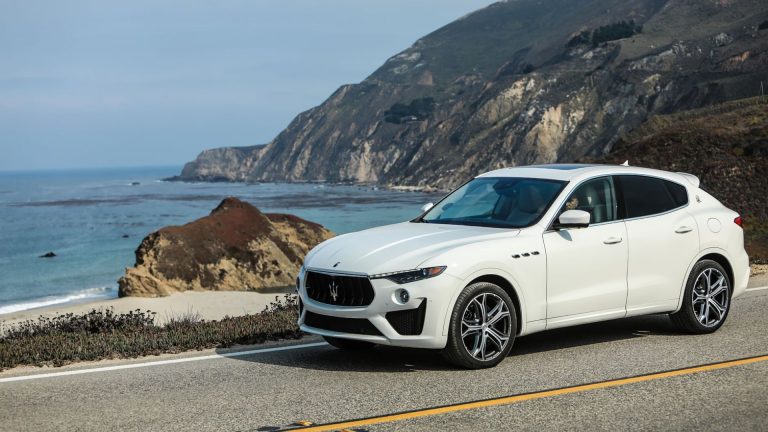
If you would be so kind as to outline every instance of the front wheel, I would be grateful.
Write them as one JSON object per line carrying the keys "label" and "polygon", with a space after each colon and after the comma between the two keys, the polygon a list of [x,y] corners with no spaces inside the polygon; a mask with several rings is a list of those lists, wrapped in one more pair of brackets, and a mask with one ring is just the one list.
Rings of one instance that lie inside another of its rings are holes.
{"label": "front wheel", "polygon": [[731,283],[726,271],[719,263],[711,260],[702,260],[694,266],[688,278],[683,297],[682,305],[679,311],[671,315],[672,320],[677,327],[683,331],[698,334],[712,333],[722,326],[729,312],[731,296]]}
{"label": "front wheel", "polygon": [[447,345],[442,352],[444,358],[452,364],[469,369],[491,368],[501,362],[508,354],[512,347],[517,330],[517,321],[514,303],[506,292],[494,283],[480,282],[467,286],[459,296],[452,312]]}

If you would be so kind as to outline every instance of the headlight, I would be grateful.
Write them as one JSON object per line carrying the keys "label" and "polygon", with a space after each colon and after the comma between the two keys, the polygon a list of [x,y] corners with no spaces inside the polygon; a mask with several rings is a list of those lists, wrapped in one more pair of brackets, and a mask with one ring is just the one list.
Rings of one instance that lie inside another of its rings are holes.
{"label": "headlight", "polygon": [[433,267],[397,272],[383,273],[370,276],[370,279],[387,279],[399,284],[404,284],[429,278],[440,275],[446,268],[446,266],[436,266],[438,267]]}

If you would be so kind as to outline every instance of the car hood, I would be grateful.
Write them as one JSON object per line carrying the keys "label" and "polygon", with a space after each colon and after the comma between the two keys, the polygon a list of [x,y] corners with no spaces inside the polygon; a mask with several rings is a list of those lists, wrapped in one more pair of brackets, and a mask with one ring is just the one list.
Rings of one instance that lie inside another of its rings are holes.
{"label": "car hood", "polygon": [[[519,229],[504,229],[454,225],[405,222],[343,235],[327,240],[310,251],[305,260],[306,268],[326,269],[344,272],[374,274],[413,269],[418,267],[427,260],[436,256],[445,251],[468,244],[503,237],[513,237],[519,234]],[[446,265],[449,263],[435,263],[434,265]]]}

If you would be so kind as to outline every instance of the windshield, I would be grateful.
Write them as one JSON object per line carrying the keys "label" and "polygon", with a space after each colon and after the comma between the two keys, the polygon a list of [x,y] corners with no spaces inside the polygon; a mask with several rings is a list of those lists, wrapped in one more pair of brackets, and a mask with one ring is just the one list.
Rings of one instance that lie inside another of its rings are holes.
{"label": "windshield", "polygon": [[539,179],[508,177],[493,178],[481,177],[472,180],[451,193],[423,216],[420,222],[511,228],[520,228],[530,226],[538,221],[564,186],[566,182],[544,179]]}

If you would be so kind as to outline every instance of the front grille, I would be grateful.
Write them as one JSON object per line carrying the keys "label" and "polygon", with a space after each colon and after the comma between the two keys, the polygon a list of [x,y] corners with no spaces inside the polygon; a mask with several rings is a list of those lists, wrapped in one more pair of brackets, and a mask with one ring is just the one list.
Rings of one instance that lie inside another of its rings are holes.
{"label": "front grille", "polygon": [[426,310],[426,299],[423,299],[419,307],[414,309],[405,310],[393,312],[388,312],[385,316],[390,325],[401,335],[419,335],[422,333]]}
{"label": "front grille", "polygon": [[317,314],[307,310],[304,322],[305,325],[319,329],[327,330],[346,333],[382,336],[382,333],[367,319],[343,318]]}
{"label": "front grille", "polygon": [[367,306],[373,301],[374,295],[374,291],[369,279],[364,277],[325,274],[312,271],[307,271],[305,284],[307,293],[310,299],[323,303],[341,306]]}

